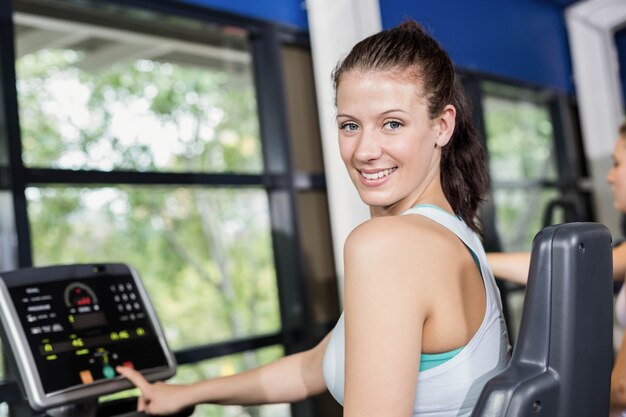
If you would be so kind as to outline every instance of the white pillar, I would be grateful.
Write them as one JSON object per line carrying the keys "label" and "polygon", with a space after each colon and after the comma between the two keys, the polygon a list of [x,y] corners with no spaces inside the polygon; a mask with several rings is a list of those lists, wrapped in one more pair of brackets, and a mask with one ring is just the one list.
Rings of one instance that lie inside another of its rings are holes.
{"label": "white pillar", "polygon": [[571,51],[577,100],[579,108],[584,147],[591,174],[598,221],[608,226],[615,235],[621,235],[619,224],[619,214],[613,207],[610,189],[605,180],[607,172],[611,165],[611,158],[618,128],[623,118],[623,102],[614,34],[616,30],[626,22],[626,0],[587,0],[575,4],[567,8],[565,13]]}
{"label": "white pillar", "polygon": [[338,61],[348,53],[354,44],[364,38],[381,30],[382,26],[378,0],[307,0],[307,7],[320,125],[333,243],[340,293],[343,299],[343,248],[346,237],[356,226],[369,218],[369,209],[360,199],[350,180],[339,154],[337,142],[337,127],[335,121],[335,111],[334,94],[331,78],[331,73]]}

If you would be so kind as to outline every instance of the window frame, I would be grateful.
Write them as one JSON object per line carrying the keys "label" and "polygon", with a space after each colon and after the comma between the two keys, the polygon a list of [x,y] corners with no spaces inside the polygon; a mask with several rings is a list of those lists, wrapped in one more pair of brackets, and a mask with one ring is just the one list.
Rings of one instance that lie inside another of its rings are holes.
{"label": "window frame", "polygon": [[[487,136],[483,98],[487,95],[482,89],[481,84],[486,81],[510,86],[516,89],[528,91],[529,95],[535,97],[533,101],[546,106],[553,124],[553,133],[554,147],[559,151],[555,153],[556,173],[556,180],[543,179],[516,181],[504,181],[500,182],[492,180],[492,187],[507,188],[553,188],[563,195],[572,195],[585,203],[581,207],[581,216],[587,219],[592,219],[594,215],[588,195],[592,192],[588,179],[588,172],[583,152],[577,105],[575,98],[571,95],[560,91],[529,83],[474,71],[457,69],[473,107],[473,116],[486,150]],[[499,242],[488,243],[488,250],[500,250]],[[488,228],[492,219],[485,219]],[[495,212],[487,214],[491,217],[495,216]],[[486,230],[486,234],[490,234],[493,230]]]}
{"label": "window frame", "polygon": [[[593,192],[589,179],[589,174],[585,160],[576,100],[572,95],[546,87],[472,70],[456,69],[473,108],[473,118],[487,152],[487,140],[486,119],[483,99],[486,94],[482,87],[482,82],[491,82],[513,87],[520,90],[526,90],[535,102],[546,106],[553,125],[553,137],[555,149],[556,180],[541,179],[535,180],[497,182],[492,179],[489,198],[482,208],[483,231],[484,237],[483,243],[487,252],[498,252],[503,250],[496,225],[496,208],[493,196],[494,187],[503,189],[551,189],[557,191],[559,195],[575,203],[581,217],[580,221],[593,221],[595,215],[592,203]],[[511,298],[524,291],[526,287],[498,279],[497,284],[500,289],[505,319],[508,324],[512,323]],[[515,341],[515,332],[509,329],[509,337],[512,343]]]}
{"label": "window frame", "polygon": [[[26,187],[51,185],[74,186],[83,184],[96,185],[144,185],[151,186],[176,185],[194,187],[226,186],[230,188],[260,187],[266,191],[269,205],[271,233],[279,302],[281,329],[275,333],[186,348],[175,352],[177,363],[181,365],[275,345],[282,346],[286,354],[301,350],[315,342],[320,331],[310,331],[321,326],[312,322],[302,270],[301,248],[297,225],[296,194],[301,191],[326,189],[323,173],[294,172],[290,158],[290,141],[282,73],[280,47],[287,44],[309,47],[308,34],[290,27],[171,0],[156,3],[149,0],[107,0],[112,5],[135,8],[240,27],[248,32],[253,64],[253,75],[256,92],[262,154],[264,169],[258,174],[233,174],[187,173],[78,170],[27,167],[23,164],[16,86],[13,16],[14,3],[10,0],[0,3],[0,191],[8,192],[12,195],[16,253],[15,268],[32,266],[32,251],[25,193]],[[12,382],[0,381],[0,401],[15,402],[20,394]],[[315,406],[306,401],[292,405],[292,416],[314,416]],[[27,0],[18,7],[41,12],[47,3]],[[59,0],[57,4],[72,6],[72,0]],[[96,1],[90,1],[87,6],[97,7]],[[328,328],[330,324],[324,323],[321,327]]]}

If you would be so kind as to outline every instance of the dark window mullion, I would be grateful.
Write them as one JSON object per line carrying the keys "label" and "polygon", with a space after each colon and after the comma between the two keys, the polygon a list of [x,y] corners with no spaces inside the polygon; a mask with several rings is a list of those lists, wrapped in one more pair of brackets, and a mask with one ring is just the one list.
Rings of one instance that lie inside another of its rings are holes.
{"label": "dark window mullion", "polygon": [[[40,168],[24,168],[24,186],[50,184],[122,184],[145,185],[175,185],[233,187],[242,186],[261,186],[271,189],[287,189],[294,188],[300,191],[313,190],[325,190],[327,185],[323,174],[296,172],[291,175],[285,174],[256,174],[234,173],[204,173],[184,172],[178,173],[164,172],[111,171],[75,170]],[[8,189],[9,185],[0,181],[0,190],[3,185]],[[0,170],[0,176],[4,175]]]}
{"label": "dark window mullion", "polygon": [[[305,323],[306,317],[301,270],[299,260],[299,247],[295,215],[295,189],[293,183],[293,173],[290,159],[286,113],[287,112],[281,77],[282,69],[277,29],[268,23],[264,30],[251,38],[253,56],[257,97],[265,171],[271,175],[275,174],[284,175],[287,180],[286,189],[270,191],[269,196],[273,241],[281,308],[282,328],[287,331],[302,327]],[[288,352],[295,346],[287,347]]]}
{"label": "dark window mullion", "polygon": [[195,347],[182,349],[175,352],[176,359],[179,365],[186,364],[192,364],[201,361],[238,353],[254,350],[270,346],[282,344],[287,336],[282,332],[236,340],[232,340],[208,345],[204,345]]}
{"label": "dark window mullion", "polygon": [[145,172],[129,171],[112,171],[108,172],[89,170],[83,170],[79,171],[73,170],[34,168],[24,169],[24,176],[27,184],[102,184],[165,185],[197,185],[220,186],[255,186],[278,187],[284,182],[280,177],[255,174],[219,174],[186,172],[180,173]]}
{"label": "dark window mullion", "polygon": [[555,148],[565,150],[556,154],[556,159],[559,177],[563,179],[564,184],[560,188],[561,193],[565,199],[572,202],[576,208],[578,218],[577,221],[592,221],[591,203],[590,196],[580,185],[581,180],[585,174],[584,157],[580,154],[582,150],[577,122],[569,96],[562,93],[549,102],[549,109],[553,122],[554,130]]}
{"label": "dark window mullion", "polygon": [[[267,24],[264,29],[251,38],[263,154],[266,173],[287,175],[287,188],[282,190],[271,190],[268,194],[270,209],[272,236],[278,287],[282,330],[288,335],[309,327],[311,323],[302,268],[303,263],[296,216],[296,189],[294,185],[294,174],[290,158],[289,134],[286,103],[283,84],[279,31],[275,25]],[[302,417],[313,416],[315,407],[312,400],[291,404],[292,415]],[[305,337],[288,337],[282,342],[287,354],[303,349],[310,343]]]}
{"label": "dark window mullion", "polygon": [[22,151],[19,124],[15,66],[14,34],[12,2],[10,0],[0,2],[0,79],[1,83],[0,90],[0,126],[2,130],[0,134],[1,145],[3,148],[0,152],[9,158],[2,158],[3,164],[8,164],[9,181],[12,192],[17,239],[18,267],[27,267],[32,265],[30,233],[27,215],[26,201],[24,192],[25,184],[24,168],[21,155]]}
{"label": "dark window mullion", "polygon": [[530,179],[512,180],[502,181],[492,180],[491,188],[512,189],[519,189],[548,188],[562,188],[567,186],[570,182],[543,178],[545,179]]}

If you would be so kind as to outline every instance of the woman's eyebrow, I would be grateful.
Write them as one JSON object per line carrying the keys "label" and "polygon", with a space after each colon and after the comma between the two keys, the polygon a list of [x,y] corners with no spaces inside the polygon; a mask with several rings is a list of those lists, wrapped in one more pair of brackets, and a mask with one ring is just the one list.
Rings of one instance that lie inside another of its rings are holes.
{"label": "woman's eyebrow", "polygon": [[[410,114],[406,111],[398,108],[399,109],[391,109],[381,112],[380,115],[383,116],[392,113],[400,112],[406,114]],[[336,115],[336,119],[344,117],[347,118],[355,118],[355,117],[348,114],[342,113]]]}
{"label": "woman's eyebrow", "polygon": [[402,109],[389,109],[391,110],[387,110],[381,113],[381,115],[385,115],[391,113],[399,112],[403,113],[408,114],[408,112]]}

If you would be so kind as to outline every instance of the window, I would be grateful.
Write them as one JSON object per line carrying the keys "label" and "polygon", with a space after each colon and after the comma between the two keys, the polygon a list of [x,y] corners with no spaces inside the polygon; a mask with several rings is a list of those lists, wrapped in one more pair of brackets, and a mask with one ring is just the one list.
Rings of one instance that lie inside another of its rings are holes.
{"label": "window", "polygon": [[[257,366],[313,342],[301,330],[327,326],[337,316],[337,296],[318,133],[307,136],[307,149],[317,150],[303,166],[300,153],[289,153],[290,147],[305,142],[293,140],[293,126],[303,115],[293,113],[298,105],[314,103],[313,90],[298,96],[283,97],[282,83],[293,83],[292,78],[281,79],[281,71],[298,77],[301,64],[309,65],[307,45],[281,45],[294,37],[267,23],[232,16],[189,5],[156,6],[151,2],[130,6],[63,0],[40,2],[14,1],[15,81],[20,134],[9,134],[9,149],[19,149],[9,168],[22,173],[10,184],[15,205],[19,266],[90,262],[126,262],[136,267],[143,279],[180,366],[177,382],[188,382]],[[311,405],[242,408],[199,407],[193,416],[288,416]],[[325,294],[323,304],[313,305],[308,290]],[[316,233],[303,248],[298,235],[309,230]],[[316,268],[302,266],[308,257],[315,257]],[[295,107],[287,115],[285,100]],[[304,74],[312,84],[312,73]],[[310,214],[306,223],[299,218]]]}
{"label": "window", "polygon": [[[259,174],[263,169],[251,55],[245,32],[211,25],[197,27],[212,34],[212,38],[193,42],[155,36],[149,23],[141,33],[17,13],[16,64],[17,86],[24,166],[65,171],[68,184],[36,184],[26,189],[33,264],[118,261],[132,263],[142,273],[174,349],[279,331],[280,325],[275,269],[271,249],[269,210],[266,193],[260,188],[200,187],[191,184],[169,185],[168,177],[163,177],[162,184],[78,187],[70,185],[78,170],[152,172]],[[62,38],[60,42],[41,41]]]}
{"label": "window", "polygon": [[123,262],[132,264],[140,273],[158,313],[170,346],[177,349],[276,332],[280,330],[280,323],[275,270],[271,247],[270,224],[267,198],[262,189],[220,189],[201,187],[129,186],[86,188],[63,186],[27,188],[34,261],[35,265],[83,262]]}
{"label": "window", "polygon": [[493,194],[496,210],[496,224],[504,251],[530,251],[533,237],[542,227],[543,210],[548,202],[555,199],[559,194],[555,187],[558,173],[556,165],[555,146],[551,117],[547,104],[538,97],[524,90],[489,82],[483,82],[483,106],[485,118],[487,148],[489,156],[489,165],[493,183]]}
{"label": "window", "polygon": [[[244,352],[215,359],[204,361],[191,365],[184,365],[179,368],[173,382],[182,382],[230,375],[277,359],[284,355],[281,348],[272,346],[252,352]],[[202,405],[197,406],[193,416],[235,416],[278,417],[290,417],[289,405],[283,404],[274,404],[276,405],[254,406],[249,407]]]}
{"label": "window", "polygon": [[[485,236],[495,236],[495,242],[487,242],[488,250],[515,251],[530,251],[534,237],[544,226],[569,221],[589,221],[591,217],[589,194],[584,182],[586,173],[577,126],[576,110],[567,98],[558,92],[470,74],[466,83],[474,94],[474,106],[482,117],[479,121],[483,128],[489,160],[489,165],[492,182],[490,205],[494,208],[485,221],[487,228]],[[524,288],[500,281],[500,286],[511,337],[515,340],[519,326],[524,296]]]}

